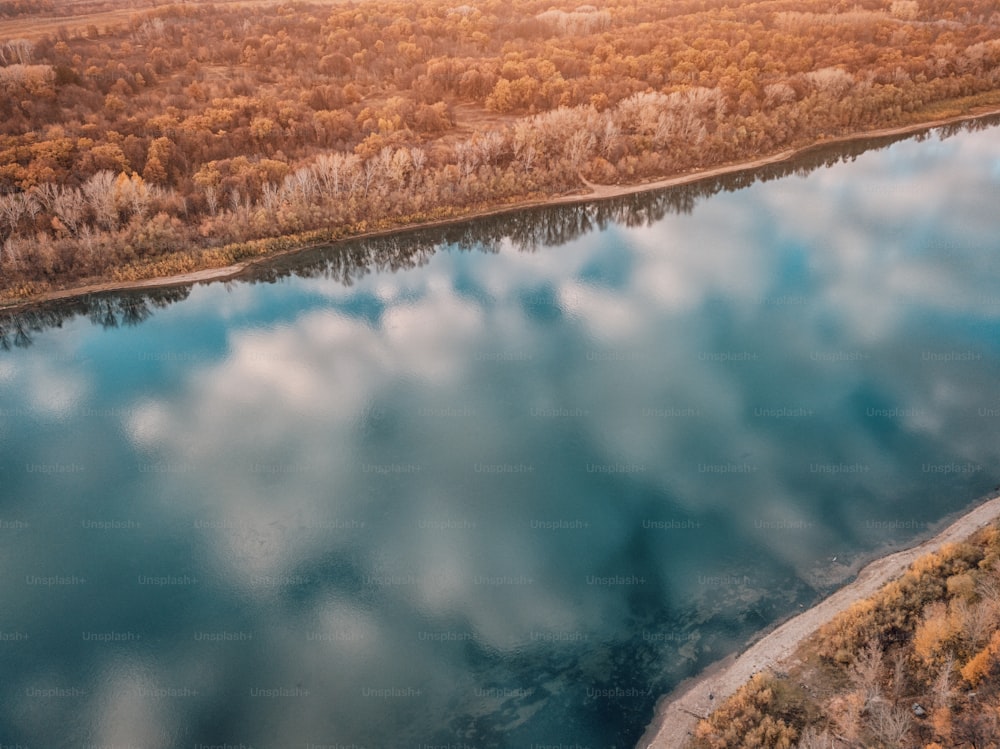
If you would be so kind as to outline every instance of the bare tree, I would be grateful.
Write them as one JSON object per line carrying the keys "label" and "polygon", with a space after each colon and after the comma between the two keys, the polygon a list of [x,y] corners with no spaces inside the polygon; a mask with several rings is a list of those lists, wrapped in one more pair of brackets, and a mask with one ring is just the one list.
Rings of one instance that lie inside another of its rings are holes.
{"label": "bare tree", "polygon": [[239,189],[235,187],[229,191],[229,198],[230,208],[233,213],[237,213],[241,207],[242,201],[242,197]]}
{"label": "bare tree", "polygon": [[573,35],[585,35],[608,28],[611,23],[611,14],[605,10],[599,10],[591,5],[583,5],[572,11],[550,9],[537,15],[536,19],[548,25],[558,33]]}
{"label": "bare tree", "polygon": [[10,195],[0,196],[0,216],[7,225],[9,235],[14,235],[23,216],[28,214],[28,204],[34,202],[33,198],[23,193],[17,193]]}
{"label": "bare tree", "polygon": [[81,191],[76,188],[60,188],[52,204],[52,211],[58,218],[71,234],[76,234],[83,219],[86,208],[86,202]]}
{"label": "bare tree", "polygon": [[388,170],[388,174],[390,178],[397,187],[402,186],[412,171],[412,163],[410,149],[404,147],[396,150],[392,157]]}
{"label": "bare tree", "polygon": [[0,247],[0,268],[5,266],[13,270],[19,269],[20,265],[20,254],[16,244],[12,238],[7,238]]}
{"label": "bare tree", "polygon": [[1000,628],[1000,601],[990,599],[984,596],[979,601],[969,604],[964,601],[956,601],[952,604],[959,607],[963,610],[962,622],[963,622],[962,634],[968,641],[970,646],[973,651],[981,649],[989,639],[993,632]]}
{"label": "bare tree", "polygon": [[2,57],[3,64],[7,64],[8,59],[22,65],[26,65],[30,64],[34,46],[31,41],[22,38],[7,41],[2,48],[7,52]]}
{"label": "bare tree", "polygon": [[211,185],[205,186],[205,197],[207,206],[211,215],[215,217],[218,207],[218,195],[215,187]]}
{"label": "bare tree", "polygon": [[892,701],[898,701],[905,694],[910,676],[910,669],[906,654],[902,649],[898,649],[894,654],[892,660],[893,671],[891,697]]}
{"label": "bare tree", "polygon": [[388,174],[390,169],[392,160],[394,155],[394,150],[388,146],[384,146],[379,152],[375,159],[377,159],[379,172],[383,175]]}
{"label": "bare tree", "polygon": [[297,170],[291,175],[294,183],[296,192],[300,195],[302,200],[307,203],[312,202],[318,189],[318,182],[313,171],[310,168],[304,167]]}
{"label": "bare tree", "polygon": [[81,228],[79,233],[79,237],[84,247],[88,254],[93,254],[94,250],[94,231],[88,224],[84,224]]}
{"label": "bare tree", "polygon": [[285,177],[279,191],[281,199],[293,204],[302,206],[311,204],[314,199],[319,187],[319,181],[313,168],[303,167]]}
{"label": "bare tree", "polygon": [[340,192],[343,173],[343,154],[320,154],[311,167],[324,194],[328,195],[335,195]]}
{"label": "bare tree", "polygon": [[795,90],[788,84],[784,82],[778,82],[764,85],[764,98],[766,106],[771,107],[790,102],[795,100],[796,96]]}
{"label": "bare tree", "polygon": [[587,117],[590,107],[560,107],[554,110],[534,116],[528,122],[530,129],[534,131],[529,141],[540,148],[544,154],[565,155],[565,147],[568,134],[587,129]]}
{"label": "bare tree", "polygon": [[91,177],[84,183],[82,190],[88,206],[99,226],[108,230],[117,229],[119,221],[115,195],[116,176],[109,170],[102,170]]}
{"label": "bare tree", "polygon": [[889,749],[901,749],[909,731],[912,721],[910,713],[906,708],[893,706],[886,702],[877,703],[869,710],[867,722],[874,735]]}
{"label": "bare tree", "polygon": [[863,696],[864,706],[869,707],[882,699],[881,680],[883,665],[883,651],[877,642],[871,641],[857,654],[851,667],[850,676],[852,682]]}
{"label": "bare tree", "polygon": [[537,150],[534,145],[529,144],[529,145],[521,151],[521,162],[525,172],[529,172],[533,170],[538,154]]}
{"label": "bare tree", "polygon": [[988,601],[1000,606],[1000,560],[990,565],[989,570],[984,570],[990,574],[979,575],[976,584],[976,591],[984,601]]}
{"label": "bare tree", "polygon": [[466,141],[461,141],[455,145],[455,150],[456,162],[460,173],[463,179],[468,178],[475,170],[478,165],[478,155],[477,151],[472,144]]}
{"label": "bare tree", "polygon": [[807,726],[804,730],[796,749],[838,749],[839,745],[835,738],[827,731],[820,732],[812,726]]}
{"label": "bare tree", "polygon": [[953,697],[953,685],[954,669],[955,665],[954,656],[949,655],[941,666],[933,685],[933,694],[935,707],[949,708]]}
{"label": "bare tree", "polygon": [[268,182],[262,185],[261,205],[265,211],[272,214],[275,213],[280,202],[279,192],[279,188],[272,183]]}
{"label": "bare tree", "polygon": [[599,149],[602,156],[608,158],[612,155],[614,150],[619,146],[621,138],[621,127],[610,117],[605,117],[603,124],[599,132]]}
{"label": "bare tree", "polygon": [[492,164],[496,162],[500,155],[504,144],[504,139],[498,131],[490,131],[476,137],[472,144],[475,150],[479,163]]}
{"label": "bare tree", "polygon": [[658,117],[656,126],[653,132],[653,142],[659,148],[664,147],[671,139],[674,136],[676,128],[674,118],[668,113],[663,113]]}
{"label": "bare tree", "polygon": [[346,176],[349,187],[349,192],[353,194],[357,192],[362,184],[363,176],[363,169],[360,160],[357,160],[351,169]]}
{"label": "bare tree", "polygon": [[129,178],[122,174],[116,179],[114,197],[118,211],[140,217],[144,216],[148,208],[151,198],[149,187],[137,174]]}
{"label": "bare tree", "polygon": [[668,110],[671,100],[668,95],[658,92],[649,91],[634,94],[621,101],[615,110],[616,120],[620,128],[644,135],[651,135],[655,130],[660,114]]}
{"label": "bare tree", "polygon": [[377,180],[381,173],[381,166],[379,158],[368,158],[364,163],[361,170],[362,182],[364,189],[364,195],[368,196],[370,190]]}
{"label": "bare tree", "polygon": [[583,130],[578,130],[571,135],[566,142],[565,151],[570,167],[573,171],[578,171],[584,161],[592,155],[596,142],[596,138],[591,132]]}
{"label": "bare tree", "polygon": [[34,223],[42,209],[40,202],[29,195],[24,203],[25,214],[28,216],[32,224]]}
{"label": "bare tree", "polygon": [[844,737],[848,742],[856,742],[860,738],[861,728],[861,717],[865,707],[864,693],[860,690],[856,690],[832,701],[829,706],[831,717],[840,735]]}
{"label": "bare tree", "polygon": [[420,179],[427,162],[427,156],[425,151],[413,146],[410,150],[410,158],[413,170],[413,181],[416,182]]}
{"label": "bare tree", "polygon": [[163,37],[165,30],[165,26],[164,21],[160,18],[154,18],[144,21],[142,24],[134,33],[134,39],[140,43],[147,43],[159,40]]}
{"label": "bare tree", "polygon": [[804,78],[813,85],[818,92],[837,97],[842,95],[854,85],[855,79],[851,74],[838,68],[829,67],[804,73]]}
{"label": "bare tree", "polygon": [[60,190],[59,185],[51,182],[46,182],[35,185],[32,189],[32,195],[41,205],[45,211],[50,212],[53,210],[54,204]]}

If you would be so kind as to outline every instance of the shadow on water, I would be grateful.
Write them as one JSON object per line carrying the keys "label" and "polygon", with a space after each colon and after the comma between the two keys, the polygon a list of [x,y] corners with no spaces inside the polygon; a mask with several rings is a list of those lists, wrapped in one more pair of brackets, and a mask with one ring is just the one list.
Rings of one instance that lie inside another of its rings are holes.
{"label": "shadow on water", "polygon": [[[524,209],[433,227],[401,231],[385,236],[364,238],[288,254],[254,266],[237,278],[243,283],[274,283],[287,277],[324,278],[349,286],[372,272],[393,272],[424,266],[440,248],[446,246],[464,251],[499,252],[505,241],[521,252],[535,252],[544,247],[558,246],[614,224],[626,227],[651,226],[668,215],[691,214],[699,202],[723,192],[736,192],[759,182],[766,182],[794,175],[804,176],[820,169],[854,161],[864,153],[883,150],[900,141],[912,139],[919,142],[935,136],[943,140],[965,132],[976,132],[1000,125],[1000,114],[905,134],[855,140],[811,147],[791,160],[704,179],[687,184],[592,202]],[[105,328],[139,325],[159,310],[189,297],[192,285],[138,291],[110,292],[40,304],[10,312],[0,312],[0,351],[30,347],[35,335],[79,316]]]}

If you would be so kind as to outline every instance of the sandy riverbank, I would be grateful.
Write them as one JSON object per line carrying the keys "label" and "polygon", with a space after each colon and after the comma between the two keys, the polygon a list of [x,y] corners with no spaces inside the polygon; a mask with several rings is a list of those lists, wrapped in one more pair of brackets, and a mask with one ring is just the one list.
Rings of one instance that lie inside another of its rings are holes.
{"label": "sandy riverbank", "polygon": [[[808,145],[745,161],[687,172],[651,182],[622,185],[600,185],[587,182],[585,191],[539,200],[527,200],[444,220],[421,223],[353,236],[340,241],[352,241],[368,237],[399,233],[410,230],[458,223],[535,207],[584,203],[682,185],[788,161],[814,148],[859,140],[909,134],[933,128],[1000,114],[1000,107],[976,109],[958,116],[857,133],[851,135],[819,140]],[[305,245],[298,248],[276,252],[229,266],[205,269],[167,277],[158,277],[126,282],[109,281],[92,283],[44,293],[31,298],[0,305],[0,311],[14,311],[44,303],[106,292],[185,285],[231,279],[239,275],[252,266],[266,263],[274,258],[312,249],[317,245]]]}
{"label": "sandy riverbank", "polygon": [[698,721],[750,679],[754,673],[771,669],[782,670],[781,665],[793,656],[799,644],[853,603],[871,596],[886,583],[902,575],[914,560],[948,543],[962,541],[980,528],[1000,518],[1000,495],[994,493],[932,538],[907,549],[884,556],[866,565],[855,579],[813,607],[778,626],[739,655],[733,655],[711,666],[699,675],[684,682],[658,702],[653,719],[637,747],[641,749],[680,749],[689,740]]}

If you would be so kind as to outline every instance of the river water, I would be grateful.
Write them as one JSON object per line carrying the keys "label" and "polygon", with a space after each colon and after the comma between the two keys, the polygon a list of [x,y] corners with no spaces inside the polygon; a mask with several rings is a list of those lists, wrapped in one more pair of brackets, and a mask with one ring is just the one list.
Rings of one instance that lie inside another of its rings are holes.
{"label": "river water", "polygon": [[54,747],[507,747],[631,747],[642,733],[659,694],[841,583],[860,560],[924,535],[1000,483],[1000,130],[993,125],[814,150],[790,165],[603,203],[537,210],[292,255],[233,282],[76,300],[0,320],[0,744]]}

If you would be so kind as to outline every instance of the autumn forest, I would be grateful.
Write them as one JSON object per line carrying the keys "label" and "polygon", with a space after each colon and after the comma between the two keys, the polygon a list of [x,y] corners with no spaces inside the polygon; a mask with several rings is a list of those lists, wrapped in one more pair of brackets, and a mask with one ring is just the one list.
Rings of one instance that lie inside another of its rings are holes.
{"label": "autumn forest", "polygon": [[608,0],[596,6],[549,0],[290,2],[176,3],[133,7],[81,8],[77,18],[56,18],[53,3],[0,1],[0,297],[11,300],[98,279],[124,281],[223,266],[280,249],[447,218],[587,189],[585,183],[629,184],[767,155],[838,136],[1000,108],[1000,12],[993,0],[765,0],[737,3],[726,0]]}

